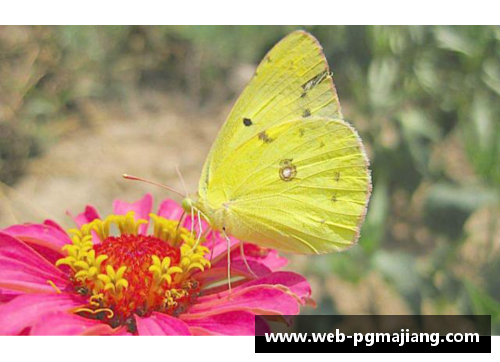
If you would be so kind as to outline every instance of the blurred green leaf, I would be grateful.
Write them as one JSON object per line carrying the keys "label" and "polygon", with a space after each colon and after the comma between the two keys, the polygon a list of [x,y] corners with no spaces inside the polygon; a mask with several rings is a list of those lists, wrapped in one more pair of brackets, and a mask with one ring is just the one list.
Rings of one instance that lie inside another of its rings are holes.
{"label": "blurred green leaf", "polygon": [[492,329],[494,333],[499,333],[500,329],[500,303],[496,301],[486,292],[482,290],[469,281],[465,281],[466,290],[470,299],[472,310],[474,314],[479,315],[491,315],[492,319]]}
{"label": "blurred green leaf", "polygon": [[456,52],[462,53],[466,55],[471,56],[475,55],[478,51],[477,41],[467,36],[466,27],[452,26],[444,26],[442,27],[436,27],[435,30],[436,38],[438,43],[441,48],[450,50]]}
{"label": "blurred green leaf", "polygon": [[370,98],[373,107],[380,108],[386,108],[392,106],[395,98],[392,93],[394,90],[395,83],[397,79],[398,69],[398,64],[393,59],[387,58],[377,59],[372,62],[368,71],[368,82]]}
{"label": "blurred green leaf", "polygon": [[442,210],[449,208],[456,208],[469,213],[485,205],[491,205],[499,202],[498,194],[493,190],[477,186],[461,186],[444,183],[437,183],[429,189],[427,196],[427,204],[430,208]]}
{"label": "blurred green leaf", "polygon": [[500,96],[500,65],[497,59],[488,58],[483,64],[483,80],[496,94]]}
{"label": "blurred green leaf", "polygon": [[385,180],[381,179],[375,182],[374,190],[371,197],[367,215],[363,226],[359,243],[361,247],[365,250],[367,254],[371,254],[375,252],[382,242],[385,232],[385,225],[389,206],[388,203],[389,199],[388,194],[387,184]]}
{"label": "blurred green leaf", "polygon": [[416,266],[416,262],[414,257],[405,253],[399,252],[380,251],[373,257],[373,262],[374,268],[380,272],[389,282],[393,284],[396,288],[405,298],[412,309],[416,314],[420,313],[421,303],[420,289],[421,285],[421,281],[420,274]]}
{"label": "blurred green leaf", "polygon": [[327,262],[328,267],[321,269],[325,272],[330,272],[345,280],[355,284],[361,282],[371,267],[370,262],[368,257],[365,253],[362,248],[352,248],[340,254],[326,257],[324,261]]}
{"label": "blurred green leaf", "polygon": [[488,97],[485,93],[477,92],[473,100],[471,108],[471,119],[466,122],[463,129],[465,142],[467,146],[467,151],[470,158],[478,173],[483,176],[486,182],[491,185],[498,185],[500,181],[500,122],[498,122],[498,116],[493,112],[498,112],[498,99],[494,100]]}

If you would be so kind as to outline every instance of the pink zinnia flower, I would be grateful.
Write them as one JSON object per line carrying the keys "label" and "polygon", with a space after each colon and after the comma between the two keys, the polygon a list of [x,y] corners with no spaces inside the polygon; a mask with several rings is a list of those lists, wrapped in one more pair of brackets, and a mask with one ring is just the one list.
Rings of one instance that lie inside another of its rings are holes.
{"label": "pink zinnia flower", "polygon": [[[32,335],[121,334],[156,335],[255,335],[254,316],[259,314],[282,315],[298,315],[301,306],[310,302],[311,289],[305,278],[296,273],[276,271],[288,262],[275,251],[250,244],[243,245],[250,272],[241,256],[238,239],[231,239],[231,273],[238,278],[229,294],[227,283],[227,251],[226,240],[214,231],[205,232],[198,243],[197,224],[191,232],[191,219],[186,217],[179,225],[183,209],[172,200],[163,200],[157,214],[151,214],[153,200],[150,194],[131,204],[118,200],[113,203],[114,213],[102,220],[94,206],[87,206],[84,212],[74,218],[78,228],[69,230],[69,234],[51,219],[41,224],[14,225],[0,231],[0,335],[28,334]],[[203,230],[209,230],[205,223]]]}

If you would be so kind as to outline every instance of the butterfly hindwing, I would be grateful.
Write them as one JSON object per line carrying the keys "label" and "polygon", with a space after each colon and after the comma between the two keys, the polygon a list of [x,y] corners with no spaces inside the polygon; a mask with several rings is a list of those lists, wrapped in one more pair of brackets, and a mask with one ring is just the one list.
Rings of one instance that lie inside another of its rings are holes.
{"label": "butterfly hindwing", "polygon": [[356,241],[370,191],[370,181],[367,160],[359,138],[353,128],[343,121],[324,118],[313,117],[309,119],[297,119],[273,126],[249,140],[238,148],[226,161],[232,166],[213,180],[215,184],[220,185],[221,194],[208,192],[213,199],[226,199],[225,226],[231,234],[240,238],[283,250],[304,253],[322,253],[342,250]]}

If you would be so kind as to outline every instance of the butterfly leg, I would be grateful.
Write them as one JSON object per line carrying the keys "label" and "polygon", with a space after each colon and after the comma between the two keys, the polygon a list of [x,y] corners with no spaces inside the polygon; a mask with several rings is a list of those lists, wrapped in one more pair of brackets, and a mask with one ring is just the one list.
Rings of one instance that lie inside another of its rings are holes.
{"label": "butterfly leg", "polygon": [[199,227],[199,230],[196,242],[192,249],[193,250],[195,250],[198,246],[200,242],[202,236],[203,230],[202,224],[201,221],[200,211],[198,209],[197,211],[197,219]]}
{"label": "butterfly leg", "polygon": [[212,233],[212,246],[210,256],[210,262],[212,262],[214,250],[215,244],[215,235],[216,234]]}
{"label": "butterfly leg", "polygon": [[222,232],[227,242],[227,267],[228,285],[228,289],[229,293],[228,296],[230,299],[232,290],[231,285],[231,267],[230,269],[231,261],[231,245],[230,240],[225,231],[225,227],[222,227]]}
{"label": "butterfly leg", "polygon": [[195,224],[194,215],[194,211],[192,207],[191,209],[191,227],[190,236],[193,237],[194,233],[194,222]]}
{"label": "butterfly leg", "polygon": [[184,210],[180,217],[178,223],[176,227],[176,234],[178,234],[179,227],[184,223],[186,213]]}
{"label": "butterfly leg", "polygon": [[258,278],[258,277],[253,271],[250,267],[247,261],[244,251],[244,242],[242,241],[240,241],[240,253],[243,261],[249,272],[256,278]]}

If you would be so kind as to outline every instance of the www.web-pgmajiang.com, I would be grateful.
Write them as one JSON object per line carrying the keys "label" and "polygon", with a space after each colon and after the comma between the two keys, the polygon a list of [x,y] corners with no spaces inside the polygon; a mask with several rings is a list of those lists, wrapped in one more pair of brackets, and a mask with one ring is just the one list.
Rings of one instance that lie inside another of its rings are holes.
{"label": "www.web-pgmajiang.com", "polygon": [[410,333],[408,329],[402,329],[400,333],[355,333],[352,335],[346,335],[337,329],[335,333],[265,333],[265,338],[266,342],[308,342],[317,343],[332,342],[339,343],[352,341],[354,346],[362,345],[370,347],[377,343],[397,343],[400,347],[407,343],[428,343],[432,346],[436,346],[440,343],[446,343],[479,342],[479,333],[449,333],[445,335],[441,335],[438,333]]}

